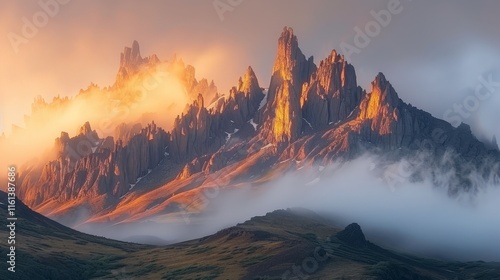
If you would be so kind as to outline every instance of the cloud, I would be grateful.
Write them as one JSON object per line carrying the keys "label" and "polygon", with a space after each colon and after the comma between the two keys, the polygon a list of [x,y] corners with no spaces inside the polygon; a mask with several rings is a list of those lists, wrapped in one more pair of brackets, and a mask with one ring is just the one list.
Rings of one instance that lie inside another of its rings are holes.
{"label": "cloud", "polygon": [[173,127],[175,116],[180,115],[190,100],[186,91],[176,75],[169,73],[167,64],[162,64],[155,68],[141,73],[128,80],[121,88],[100,88],[94,85],[72,98],[64,97],[57,97],[51,100],[46,100],[40,97],[32,103],[32,113],[25,117],[24,127],[18,129],[0,142],[1,166],[14,165],[34,165],[36,157],[43,166],[48,160],[55,160],[55,155],[49,153],[54,146],[54,139],[60,136],[62,131],[69,133],[70,137],[76,136],[78,130],[87,120],[97,132],[100,138],[115,136],[115,127],[123,123],[134,124],[139,123],[144,127],[153,121],[162,128],[169,130]]}
{"label": "cloud", "polygon": [[220,189],[220,193],[206,198],[206,211],[201,215],[168,215],[169,218],[152,217],[140,223],[132,224],[121,224],[107,229],[100,226],[87,225],[78,229],[88,232],[124,240],[133,240],[139,236],[154,236],[172,243],[205,236],[249,219],[257,215],[263,215],[271,211],[293,207],[302,207],[315,211],[323,216],[331,219],[335,226],[342,228],[353,222],[359,223],[370,241],[387,248],[428,257],[467,261],[476,260],[500,260],[500,245],[497,241],[500,234],[500,225],[497,220],[500,209],[500,188],[488,185],[484,185],[477,194],[464,194],[450,198],[446,188],[436,186],[429,181],[415,183],[405,182],[395,187],[391,187],[375,167],[383,163],[377,156],[366,155],[353,161],[342,164],[338,163],[326,167],[318,166],[286,174],[274,181],[261,185],[244,188]]}

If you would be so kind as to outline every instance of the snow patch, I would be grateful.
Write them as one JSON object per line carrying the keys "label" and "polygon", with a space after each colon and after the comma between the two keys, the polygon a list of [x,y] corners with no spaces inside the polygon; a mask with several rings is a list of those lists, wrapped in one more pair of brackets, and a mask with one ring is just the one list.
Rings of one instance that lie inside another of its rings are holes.
{"label": "snow patch", "polygon": [[261,150],[269,148],[275,146],[273,144],[269,144],[265,146],[260,149]]}
{"label": "snow patch", "polygon": [[267,104],[268,90],[269,89],[263,91],[263,92],[265,96],[264,97],[261,101],[261,102],[258,109],[259,110],[264,107]]}
{"label": "snow patch", "polygon": [[258,125],[254,122],[253,118],[247,123],[249,123],[253,126],[255,131],[257,131],[257,127]]}
{"label": "snow patch", "polygon": [[346,119],[350,118],[359,106],[356,106],[350,113],[347,117]]}
{"label": "snow patch", "polygon": [[215,107],[216,104],[218,104],[219,100],[226,97],[224,96],[226,95],[221,95],[221,96],[205,108],[207,108],[207,110],[212,108]]}
{"label": "snow patch", "polygon": [[313,128],[310,122],[309,122],[304,118],[302,119],[308,124],[310,128]]}
{"label": "snow patch", "polygon": [[144,178],[152,172],[152,169],[148,169],[148,170],[147,174],[141,177],[137,178],[136,182],[134,184],[130,184],[130,186],[129,191],[133,189],[136,185],[138,183]]}
{"label": "snow patch", "polygon": [[226,143],[231,139],[232,135],[239,131],[239,129],[234,129],[234,132],[232,133],[225,132],[227,135],[226,139]]}

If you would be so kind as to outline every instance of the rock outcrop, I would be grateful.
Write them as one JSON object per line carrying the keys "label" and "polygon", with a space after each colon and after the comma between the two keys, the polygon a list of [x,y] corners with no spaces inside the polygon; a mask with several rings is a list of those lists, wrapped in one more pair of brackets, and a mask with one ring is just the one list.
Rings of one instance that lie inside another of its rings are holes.
{"label": "rock outcrop", "polygon": [[225,135],[219,129],[219,124],[214,116],[210,114],[205,106],[205,102],[203,97],[200,93],[197,100],[187,108],[183,114],[175,119],[174,126],[172,130],[172,138],[170,152],[175,161],[181,162],[185,162],[202,155],[219,147],[224,143]]}
{"label": "rock outcrop", "polygon": [[368,243],[360,226],[357,223],[353,223],[348,225],[345,229],[339,232],[335,235],[335,237],[344,242],[352,246],[360,248],[361,247],[365,247]]}
{"label": "rock outcrop", "polygon": [[146,175],[148,171],[156,166],[164,156],[165,150],[169,140],[169,135],[153,123],[142,129],[140,133],[132,137],[126,147],[121,140],[114,143],[113,138],[99,139],[96,133],[90,128],[90,124],[86,123],[82,128],[79,135],[71,138],[64,131],[56,141],[56,148],[60,151],[58,159],[43,166],[41,170],[33,169],[23,172],[20,179],[22,183],[18,191],[18,196],[30,206],[34,207],[50,199],[55,199],[62,202],[74,199],[104,196],[112,200],[118,198],[126,193],[139,177]]}
{"label": "rock outcrop", "polygon": [[257,78],[252,68],[249,66],[244,76],[239,78],[237,87],[232,87],[229,94],[228,98],[218,106],[217,110],[221,115],[221,119],[227,127],[229,122],[233,123],[237,127],[241,127],[254,117],[264,96],[262,90],[259,86]]}
{"label": "rock outcrop", "polygon": [[197,100],[187,107],[184,113],[176,118],[172,132],[172,145],[170,148],[170,152],[173,158],[178,162],[185,162],[204,155],[210,152],[214,152],[227,142],[228,135],[238,130],[249,122],[255,115],[264,96],[260,87],[257,79],[251,67],[249,67],[244,76],[239,79],[238,86],[232,88],[227,98],[221,97],[207,108],[203,95],[199,94]]}
{"label": "rock outcrop", "polygon": [[327,59],[321,61],[317,70],[308,83],[303,88],[301,99],[301,105],[304,118],[310,123],[313,128],[322,128],[332,123],[337,123],[346,119],[358,105],[364,93],[362,89],[357,84],[355,71],[353,66],[345,61],[343,57],[334,50]]}
{"label": "rock outcrop", "polygon": [[298,46],[298,41],[291,28],[285,27],[278,41],[278,49],[268,93],[266,106],[263,111],[263,126],[262,135],[268,142],[281,145],[282,146],[294,141],[302,134],[302,116],[300,100],[303,84],[310,79],[311,75],[316,71],[316,67],[311,56],[307,61],[304,55]]}
{"label": "rock outcrop", "polygon": [[116,83],[115,85],[119,87],[124,85],[125,82],[132,76],[140,71],[142,67],[149,66],[154,66],[161,62],[156,55],[152,55],[148,57],[144,58],[141,57],[139,43],[134,40],[131,47],[125,47],[123,51],[120,56],[120,64],[117,76],[116,77]]}

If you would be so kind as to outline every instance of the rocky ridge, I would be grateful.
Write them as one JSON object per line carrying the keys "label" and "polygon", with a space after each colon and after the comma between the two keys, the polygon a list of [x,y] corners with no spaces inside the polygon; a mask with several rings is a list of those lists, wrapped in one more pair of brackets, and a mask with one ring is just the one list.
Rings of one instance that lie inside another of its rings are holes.
{"label": "rocky ridge", "polygon": [[[277,170],[300,168],[289,161],[327,164],[335,161],[352,159],[367,151],[397,159],[414,155],[420,152],[429,152],[435,157],[429,160],[429,166],[439,168],[439,157],[450,151],[455,155],[452,165],[456,168],[458,176],[463,173],[465,177],[453,182],[458,188],[473,189],[472,183],[467,181],[464,163],[471,163],[483,172],[483,178],[499,173],[500,156],[498,150],[492,149],[476,139],[466,124],[456,127],[402,101],[388,79],[381,72],[376,76],[368,93],[358,85],[354,67],[334,50],[316,66],[312,57],[306,59],[291,28],[285,27],[278,41],[278,50],[267,95],[260,86],[251,66],[227,95],[221,96],[215,92],[212,100],[200,91],[213,92],[215,86],[205,80],[196,81],[193,67],[185,66],[182,60],[174,59],[170,66],[181,77],[188,91],[197,92],[195,100],[175,120],[173,129],[168,133],[152,124],[145,129],[127,123],[116,128],[114,138],[99,139],[87,123],[74,139],[63,133],[56,143],[56,150],[61,151],[74,146],[78,139],[95,139],[74,163],[62,152],[59,159],[46,165],[42,171],[29,170],[23,176],[20,196],[31,206],[39,205],[48,199],[56,198],[63,202],[80,197],[106,196],[113,198],[106,205],[114,208],[122,196],[134,191],[129,188],[162,161],[167,161],[183,170],[168,185],[175,185],[177,181],[188,182],[190,178],[207,178],[215,173],[231,174],[234,181],[252,178],[263,178]],[[138,45],[134,43],[132,48],[124,50],[117,80],[126,78],[120,72],[131,74],[143,65],[155,64],[156,58],[141,58]],[[155,206],[160,199],[167,208],[169,200],[173,203],[179,198],[167,190],[166,195],[154,198]],[[197,180],[189,189],[203,186],[204,180]],[[68,169],[68,164],[74,164],[74,170]],[[225,181],[225,185],[230,186],[232,181]],[[160,189],[165,186],[151,186]]]}

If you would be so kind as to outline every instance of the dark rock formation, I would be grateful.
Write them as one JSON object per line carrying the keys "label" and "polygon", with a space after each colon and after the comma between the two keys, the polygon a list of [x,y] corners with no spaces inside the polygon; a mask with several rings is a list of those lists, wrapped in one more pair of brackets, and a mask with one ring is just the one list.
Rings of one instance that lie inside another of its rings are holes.
{"label": "dark rock formation", "polygon": [[223,102],[219,106],[217,110],[221,113],[221,117],[224,125],[229,126],[228,122],[232,123],[237,127],[241,127],[254,117],[264,96],[260,87],[256,76],[252,68],[249,66],[243,78],[240,77],[237,87],[233,87],[230,91],[229,97]]}
{"label": "dark rock formation", "polygon": [[208,153],[213,153],[223,145],[227,140],[228,134],[232,134],[250,121],[255,115],[258,109],[259,104],[264,96],[253,71],[249,66],[245,75],[239,79],[238,86],[232,88],[227,99],[220,98],[212,104],[210,109],[206,109],[204,97],[200,94],[197,100],[187,107],[184,113],[176,118],[172,132],[172,145],[170,148],[171,155],[178,162],[185,162]]}
{"label": "dark rock formation", "polygon": [[348,225],[345,229],[339,232],[334,236],[338,238],[338,239],[352,246],[357,247],[363,247],[367,245],[367,242],[363,233],[360,226],[356,223],[351,223],[353,224]]}
{"label": "dark rock formation", "polygon": [[188,161],[195,157],[203,155],[210,151],[214,151],[222,145],[225,141],[225,134],[219,130],[219,124],[212,114],[211,116],[205,106],[203,97],[200,93],[197,100],[192,103],[182,115],[177,117],[174,123],[174,127],[172,130],[172,140],[170,150],[171,154],[175,161],[182,162]]}
{"label": "dark rock formation", "polygon": [[343,57],[337,54],[335,49],[326,60],[321,61],[316,73],[312,76],[310,81],[305,86],[302,93],[301,102],[303,117],[315,128],[321,128],[329,124],[345,120],[359,103],[363,93],[362,89],[357,84],[355,71],[353,66],[345,61]]}

